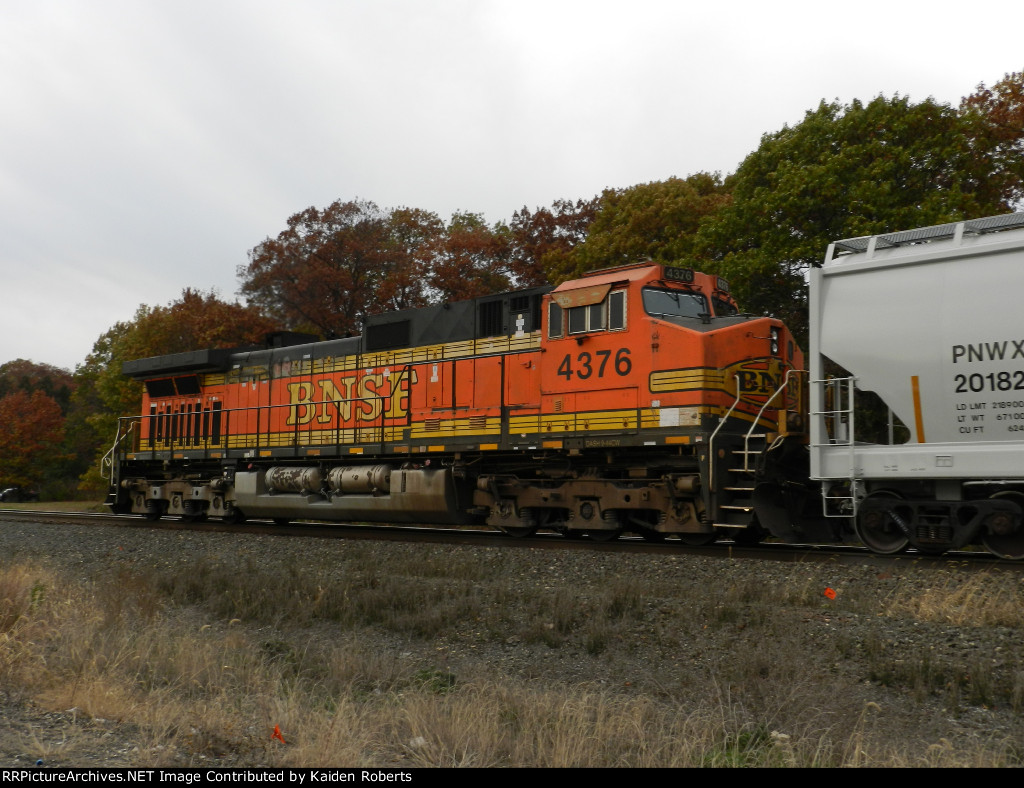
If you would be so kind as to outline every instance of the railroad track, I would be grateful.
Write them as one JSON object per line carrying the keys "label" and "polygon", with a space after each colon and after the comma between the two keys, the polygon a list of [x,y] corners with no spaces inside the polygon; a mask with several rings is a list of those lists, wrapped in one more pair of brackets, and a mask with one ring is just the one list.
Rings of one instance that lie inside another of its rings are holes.
{"label": "railroad track", "polygon": [[387,525],[298,522],[285,525],[268,520],[248,520],[242,523],[229,523],[217,520],[191,521],[169,518],[149,520],[137,515],[114,515],[109,513],[0,509],[0,523],[11,520],[82,525],[89,523],[100,526],[332,539],[411,542],[524,549],[575,550],[609,553],[639,552],[660,555],[686,555],[725,559],[758,560],[852,564],[873,564],[887,567],[897,562],[913,561],[922,566],[948,567],[952,563],[963,568],[1014,570],[1024,573],[1024,562],[1012,562],[1000,559],[986,552],[959,551],[935,557],[910,551],[892,556],[874,554],[864,547],[849,545],[796,545],[777,543],[742,545],[724,541],[705,546],[689,546],[673,540],[657,543],[648,542],[639,537],[625,536],[613,542],[567,539],[552,532],[540,532],[531,537],[518,538],[490,530],[465,527],[446,528],[429,525]]}

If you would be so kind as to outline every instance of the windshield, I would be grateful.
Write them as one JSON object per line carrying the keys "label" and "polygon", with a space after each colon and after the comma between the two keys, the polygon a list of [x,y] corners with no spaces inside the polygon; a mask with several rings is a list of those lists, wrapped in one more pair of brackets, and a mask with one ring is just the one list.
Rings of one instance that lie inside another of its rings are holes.
{"label": "windshield", "polygon": [[651,288],[643,288],[643,305],[647,314],[655,317],[674,316],[691,317],[695,318],[703,314],[711,314],[704,294],[697,292],[678,290],[667,290]]}

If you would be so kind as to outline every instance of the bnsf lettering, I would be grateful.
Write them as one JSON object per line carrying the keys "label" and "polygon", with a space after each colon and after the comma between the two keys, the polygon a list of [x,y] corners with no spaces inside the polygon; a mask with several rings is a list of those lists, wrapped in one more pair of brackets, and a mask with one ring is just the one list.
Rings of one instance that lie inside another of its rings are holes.
{"label": "bnsf lettering", "polygon": [[1024,339],[1016,340],[1000,341],[952,346],[952,363],[968,363],[986,361],[1024,359]]}
{"label": "bnsf lettering", "polygon": [[765,394],[774,392],[778,389],[779,383],[778,378],[766,371],[746,370],[742,370],[737,373],[739,378],[739,387],[741,392]]}
{"label": "bnsf lettering", "polygon": [[[337,380],[323,379],[313,382],[304,381],[287,384],[290,408],[286,422],[289,426],[309,424],[315,419],[323,425],[337,420],[348,421],[354,417],[360,421],[374,421],[384,414],[388,418],[402,418],[408,414],[408,386],[409,378],[379,374],[358,377],[352,376]],[[412,371],[412,382],[416,382],[416,372]],[[314,398],[315,387],[319,389]]]}

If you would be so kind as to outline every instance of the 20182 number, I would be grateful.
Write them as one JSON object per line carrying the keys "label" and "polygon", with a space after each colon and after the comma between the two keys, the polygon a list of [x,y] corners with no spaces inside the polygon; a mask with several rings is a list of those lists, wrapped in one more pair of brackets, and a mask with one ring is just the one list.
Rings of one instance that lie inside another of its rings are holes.
{"label": "20182 number", "polygon": [[[572,356],[568,353],[559,365],[557,374],[570,380],[574,373],[579,380],[586,380],[596,373],[598,378],[604,377],[612,354],[612,350],[598,350],[593,355],[588,352],[581,352],[576,357],[576,366],[574,370]],[[632,368],[629,348],[619,348],[615,353],[612,368],[617,376],[625,376],[629,374]]]}
{"label": "20182 number", "polygon": [[1019,391],[1024,390],[1024,371],[1017,370],[1012,375],[1007,371],[986,374],[976,373],[969,375],[961,374],[955,375],[956,393],[965,393],[972,392],[977,393],[987,391]]}

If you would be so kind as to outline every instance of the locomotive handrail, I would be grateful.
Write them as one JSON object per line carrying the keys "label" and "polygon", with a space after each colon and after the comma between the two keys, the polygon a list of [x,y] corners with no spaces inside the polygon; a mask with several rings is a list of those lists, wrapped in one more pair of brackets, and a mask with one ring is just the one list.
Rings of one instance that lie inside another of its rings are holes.
{"label": "locomotive handrail", "polygon": [[736,399],[725,415],[721,419],[709,438],[708,443],[709,450],[708,453],[709,458],[708,467],[708,488],[714,491],[714,469],[716,464],[714,460],[714,443],[719,431],[720,431],[740,402],[742,398],[740,383],[740,376],[737,374],[733,376],[736,383]]}
{"label": "locomotive handrail", "polygon": [[[114,484],[115,468],[114,457],[120,446],[133,432],[138,422],[135,418],[118,418],[118,426],[113,445],[107,453],[101,458],[100,469],[101,476],[105,474],[105,469],[109,467],[110,471],[109,476],[109,483]],[[121,433],[122,421],[128,421],[129,425],[123,434]]]}
{"label": "locomotive handrail", "polygon": [[787,389],[791,374],[807,374],[807,370],[799,370],[791,368],[787,370],[782,383],[771,396],[765,401],[754,420],[750,428],[744,436],[744,460],[743,471],[747,473],[752,472],[748,465],[750,453],[749,450],[750,440],[753,436],[764,413],[779,394]]}
{"label": "locomotive handrail", "polygon": [[[290,434],[290,440],[286,443],[277,442],[278,447],[296,448],[306,445],[320,446],[332,445],[331,441],[322,439],[305,443],[300,442],[299,435],[304,432],[332,433],[333,445],[362,445],[384,442],[388,427],[385,423],[387,396],[376,395],[369,397],[333,398],[296,403],[262,404],[217,411],[224,420],[224,430],[215,436],[207,434],[205,424],[191,432],[179,433],[175,427],[170,434],[158,438],[151,432],[147,439],[148,445],[145,450],[150,452],[194,449],[204,451],[263,447],[272,448],[275,442],[271,438],[271,420],[265,411],[285,408],[294,409],[297,415],[299,407],[339,407],[344,403],[375,402],[379,404],[379,415],[370,422],[356,426],[344,427],[340,418],[336,420],[336,425],[327,429],[318,430],[315,425],[307,427],[297,421],[294,425],[284,425],[287,429],[280,432],[281,437]],[[254,412],[256,421],[254,431],[238,435],[232,432],[231,422]],[[149,420],[152,425],[167,417],[174,417],[181,414],[149,414],[135,417],[138,421]],[[117,443],[122,442],[125,436],[117,438]],[[405,420],[407,426],[409,416]]]}

